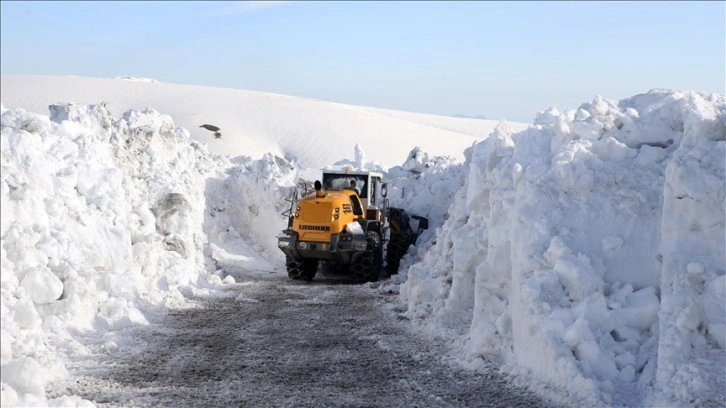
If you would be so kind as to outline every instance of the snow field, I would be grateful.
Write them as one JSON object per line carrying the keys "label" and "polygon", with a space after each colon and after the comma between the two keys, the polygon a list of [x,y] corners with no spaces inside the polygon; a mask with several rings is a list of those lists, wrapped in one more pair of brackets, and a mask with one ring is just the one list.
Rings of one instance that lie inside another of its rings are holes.
{"label": "snow field", "polygon": [[[408,150],[418,145],[427,151],[463,159],[463,149],[486,137],[496,125],[498,121],[449,117],[350,105],[285,95],[245,90],[161,83],[143,78],[95,78],[52,76],[4,76],[0,78],[4,106],[11,108],[18,107],[37,114],[47,114],[47,107],[60,101],[82,104],[95,104],[105,100],[112,114],[117,117],[129,110],[141,110],[151,108],[171,116],[177,125],[188,130],[192,139],[207,143],[209,151],[234,157],[248,156],[258,160],[268,153],[285,159],[299,169],[307,168],[319,170],[349,155],[358,143],[373,159],[388,168],[399,164]],[[220,127],[221,138],[216,138],[212,132],[200,127],[203,123]],[[526,129],[526,124],[512,123],[519,129]]]}

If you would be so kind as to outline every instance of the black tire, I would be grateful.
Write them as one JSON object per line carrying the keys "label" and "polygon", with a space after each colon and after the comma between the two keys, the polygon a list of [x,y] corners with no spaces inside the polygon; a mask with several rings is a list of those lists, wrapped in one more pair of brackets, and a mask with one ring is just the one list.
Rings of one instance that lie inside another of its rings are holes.
{"label": "black tire", "polygon": [[369,231],[367,235],[368,246],[366,251],[351,266],[352,279],[358,283],[373,282],[378,281],[381,267],[381,240],[379,235],[375,232]]}
{"label": "black tire", "polygon": [[318,261],[314,259],[306,259],[299,261],[288,257],[286,260],[286,265],[289,278],[296,280],[312,281],[316,274],[318,265]]}
{"label": "black tire", "polygon": [[301,278],[306,281],[312,281],[315,276],[317,272],[318,266],[318,260],[314,259],[307,259],[302,262],[302,269]]}
{"label": "black tire", "polygon": [[297,280],[301,279],[301,262],[297,261],[293,258],[287,257],[286,260],[286,266],[289,278],[294,279],[292,280]]}

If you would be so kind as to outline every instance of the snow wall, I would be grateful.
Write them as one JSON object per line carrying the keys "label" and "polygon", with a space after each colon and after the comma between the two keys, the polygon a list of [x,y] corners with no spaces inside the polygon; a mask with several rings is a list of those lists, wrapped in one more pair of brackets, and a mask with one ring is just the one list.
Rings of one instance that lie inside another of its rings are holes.
{"label": "snow wall", "polygon": [[[1,234],[2,399],[1,406],[81,406],[88,402],[72,396],[47,401],[44,387],[55,379],[67,375],[64,362],[84,353],[79,332],[109,332],[128,325],[149,323],[166,307],[186,307],[190,295],[212,293],[235,272],[238,278],[245,273],[244,259],[256,259],[249,269],[272,269],[282,261],[276,256],[276,234],[286,225],[280,213],[294,174],[290,165],[270,154],[257,161],[242,157],[233,159],[209,153],[205,146],[189,139],[189,132],[175,126],[171,118],[152,110],[126,112],[121,119],[113,119],[105,105],[50,105],[50,117],[28,113],[20,109],[2,109],[0,208]],[[111,350],[115,343],[110,339],[106,346]]]}
{"label": "snow wall", "polygon": [[[450,338],[466,349],[466,361],[476,368],[480,356],[501,361],[505,370],[539,378],[544,386],[571,393],[577,400],[599,404],[665,406],[726,404],[726,321],[725,232],[726,103],[724,95],[655,90],[614,103],[601,98],[560,114],[555,108],[538,114],[530,129],[514,134],[503,123],[490,137],[467,150],[463,185],[455,194],[444,224],[429,242],[430,249],[407,269],[407,281],[401,285],[401,296],[414,323]],[[646,395],[643,401],[632,401],[633,387]]]}

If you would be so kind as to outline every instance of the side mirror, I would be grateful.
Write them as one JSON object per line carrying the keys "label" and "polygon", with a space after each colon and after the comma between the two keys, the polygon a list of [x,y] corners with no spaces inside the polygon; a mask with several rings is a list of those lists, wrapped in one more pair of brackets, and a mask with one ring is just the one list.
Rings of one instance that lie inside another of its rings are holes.
{"label": "side mirror", "polygon": [[386,183],[382,183],[381,186],[381,194],[383,198],[387,197],[387,185]]}

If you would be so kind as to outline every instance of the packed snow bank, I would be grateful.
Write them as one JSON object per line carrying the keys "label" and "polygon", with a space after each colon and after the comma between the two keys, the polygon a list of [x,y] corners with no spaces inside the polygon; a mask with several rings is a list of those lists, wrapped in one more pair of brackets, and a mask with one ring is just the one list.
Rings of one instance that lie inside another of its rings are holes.
{"label": "packed snow bank", "polygon": [[[683,134],[678,147],[668,161],[665,170],[665,183],[663,195],[663,213],[659,254],[662,258],[660,325],[657,383],[666,395],[688,403],[707,401],[714,392],[720,393],[718,403],[726,405],[726,282],[726,234],[724,230],[724,207],[726,203],[725,169],[726,155],[726,108],[723,97],[706,99],[697,95],[689,95],[683,114]],[[717,377],[708,367],[714,364],[720,370]]]}
{"label": "packed snow bank", "polygon": [[220,269],[238,279],[254,278],[259,272],[276,273],[284,263],[284,259],[277,246],[277,236],[286,226],[286,221],[282,215],[289,205],[284,199],[290,195],[300,172],[282,158],[268,154],[257,160],[242,156],[233,159],[232,164],[223,174],[207,178],[205,229],[215,269]]}
{"label": "packed snow bank", "polygon": [[[188,131],[175,126],[171,118],[152,110],[126,112],[121,119],[113,119],[105,105],[51,105],[50,117],[28,113],[21,109],[2,110],[0,206],[1,232],[2,399],[1,406],[61,405],[66,406],[85,403],[73,396],[45,401],[45,384],[65,375],[64,361],[85,351],[77,335],[91,331],[109,332],[130,325],[148,323],[162,307],[184,307],[189,293],[215,295],[217,286],[240,279],[251,270],[275,271],[276,257],[271,256],[275,244],[273,235],[285,226],[277,207],[268,203],[278,203],[286,185],[291,184],[290,165],[283,160],[268,155],[257,161],[242,156],[232,160],[208,152],[205,146],[190,140]],[[106,346],[114,348],[113,339]]]}
{"label": "packed snow bank", "polygon": [[400,291],[415,322],[464,343],[471,364],[481,355],[502,359],[507,370],[540,378],[544,388],[553,386],[584,402],[634,405],[726,404],[726,353],[724,349],[725,260],[724,199],[726,128],[726,101],[724,96],[656,90],[615,103],[600,98],[562,114],[554,109],[538,114],[533,127],[516,134],[502,125],[489,138],[467,150],[463,185],[456,194],[443,227],[436,234],[433,247],[407,270],[407,279]]}

